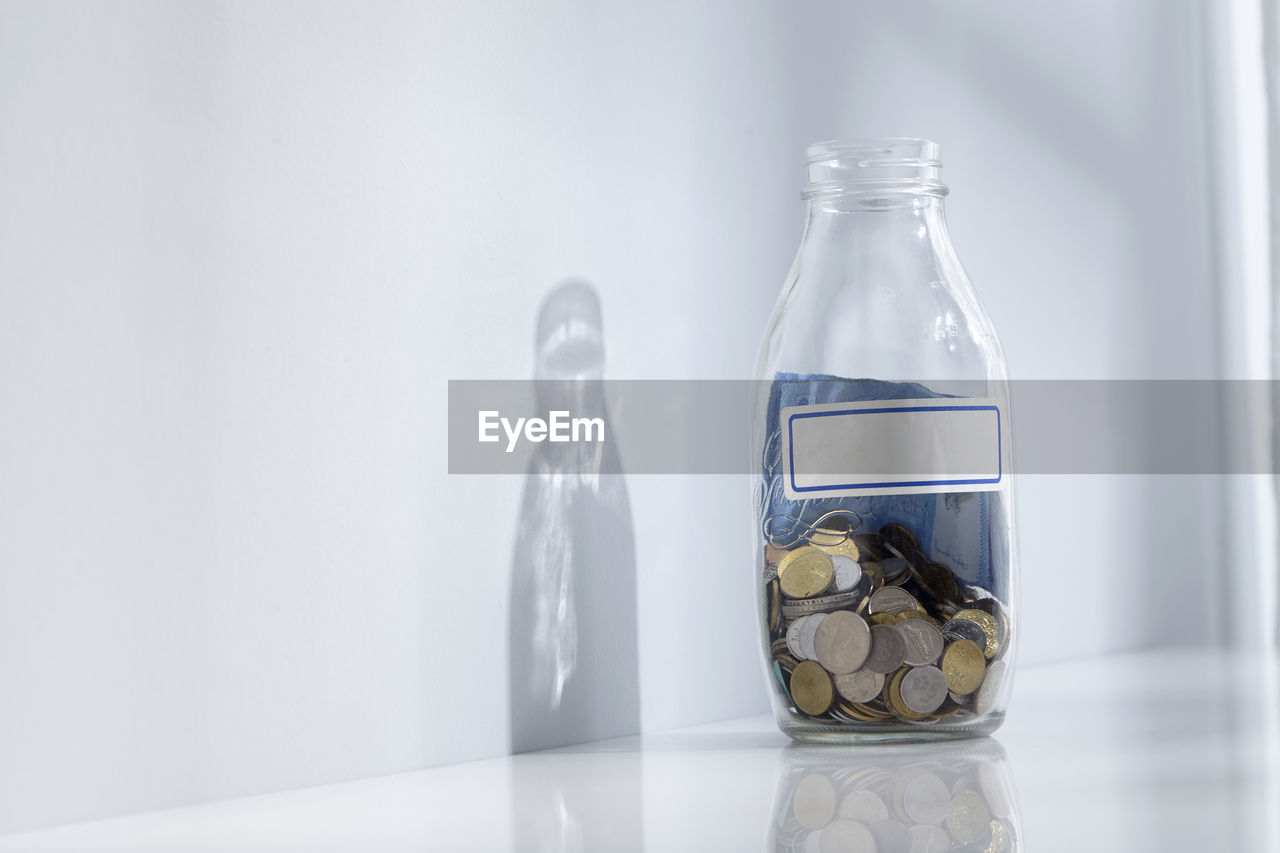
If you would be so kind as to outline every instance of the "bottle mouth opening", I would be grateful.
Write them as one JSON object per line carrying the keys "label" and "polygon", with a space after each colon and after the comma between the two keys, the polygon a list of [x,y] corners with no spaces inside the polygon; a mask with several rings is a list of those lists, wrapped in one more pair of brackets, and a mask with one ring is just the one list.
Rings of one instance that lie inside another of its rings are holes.
{"label": "bottle mouth opening", "polygon": [[922,138],[887,137],[863,139],[835,140],[816,143],[806,148],[806,165],[809,181],[802,195],[805,199],[853,194],[915,193],[942,196],[949,190],[940,179],[941,162],[938,143]]}

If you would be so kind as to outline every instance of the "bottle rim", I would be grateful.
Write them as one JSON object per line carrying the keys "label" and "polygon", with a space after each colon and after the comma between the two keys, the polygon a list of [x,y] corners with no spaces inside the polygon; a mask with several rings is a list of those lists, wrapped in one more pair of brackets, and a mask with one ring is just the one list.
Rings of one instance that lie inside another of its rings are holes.
{"label": "bottle rim", "polygon": [[809,181],[802,195],[805,199],[856,194],[906,193],[945,196],[949,189],[940,179],[941,162],[938,144],[929,139],[909,137],[873,137],[867,138],[837,139],[814,143],[806,148],[806,167]]}

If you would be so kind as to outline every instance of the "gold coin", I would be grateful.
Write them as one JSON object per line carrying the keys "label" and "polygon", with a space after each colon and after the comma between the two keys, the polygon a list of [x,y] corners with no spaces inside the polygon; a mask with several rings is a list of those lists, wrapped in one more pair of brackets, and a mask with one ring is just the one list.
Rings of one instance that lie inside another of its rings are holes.
{"label": "gold coin", "polygon": [[946,827],[953,840],[960,844],[974,844],[983,840],[990,831],[991,815],[987,802],[979,793],[972,791],[963,791],[953,796],[949,814],[946,819]]}
{"label": "gold coin", "polygon": [[867,617],[867,621],[872,625],[896,625],[899,621],[899,614],[891,613],[874,613]]}
{"label": "gold coin", "polygon": [[887,684],[883,694],[889,711],[895,716],[904,721],[917,721],[925,719],[927,715],[913,711],[904,703],[901,694],[901,684],[904,678],[910,670],[905,668],[898,671]]}
{"label": "gold coin", "polygon": [[780,585],[778,579],[774,578],[768,583],[768,609],[769,627],[771,632],[776,632],[780,625],[781,618],[780,615]]}
{"label": "gold coin", "polygon": [[804,546],[788,553],[779,564],[778,572],[781,592],[789,598],[810,598],[825,592],[834,579],[834,569],[830,556],[811,546]]}
{"label": "gold coin", "polygon": [[860,559],[860,551],[853,539],[853,523],[846,517],[839,514],[829,514],[818,520],[807,536],[809,545],[830,554],[841,554],[849,557],[856,562]]}
{"label": "gold coin", "polygon": [[919,610],[905,610],[895,614],[899,622],[905,621],[913,619],[932,623],[936,627],[940,627],[940,623],[935,619],[923,611]]}
{"label": "gold coin", "polygon": [[959,596],[959,588],[953,572],[946,565],[936,562],[928,562],[920,572],[920,578],[922,583],[938,601],[955,601]]}
{"label": "gold coin", "polygon": [[947,680],[948,688],[952,693],[963,696],[971,694],[981,685],[985,674],[985,660],[981,648],[974,642],[962,639],[949,644],[942,655],[940,667]]}
{"label": "gold coin", "polygon": [[982,628],[987,640],[984,652],[985,656],[988,660],[994,659],[1000,653],[1000,636],[999,625],[994,617],[982,610],[974,609],[965,609],[957,612],[953,618],[969,620],[977,624]]}
{"label": "gold coin", "polygon": [[999,820],[993,819],[990,824],[991,840],[987,848],[986,853],[1005,853],[1008,849],[1008,834],[1003,823]]}
{"label": "gold coin", "polygon": [[814,661],[803,661],[797,665],[791,675],[790,686],[791,696],[797,708],[802,712],[810,716],[818,716],[829,711],[834,697],[834,689],[829,675],[821,665]]}
{"label": "gold coin", "polygon": [[911,550],[921,550],[918,541],[914,534],[904,525],[896,523],[889,523],[880,528],[880,534],[900,551]]}
{"label": "gold coin", "polygon": [[872,706],[866,703],[856,703],[853,707],[869,721],[876,722],[881,722],[890,718],[892,715],[886,711]]}
{"label": "gold coin", "polygon": [[867,562],[860,565],[864,574],[866,574],[871,578],[873,592],[883,586],[885,582],[884,573],[882,568],[878,562]]}

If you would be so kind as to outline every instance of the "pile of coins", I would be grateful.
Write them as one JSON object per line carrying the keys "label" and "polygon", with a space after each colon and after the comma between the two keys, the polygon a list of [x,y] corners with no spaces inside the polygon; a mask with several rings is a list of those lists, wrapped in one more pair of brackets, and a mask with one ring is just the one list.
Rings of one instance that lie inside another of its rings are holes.
{"label": "pile of coins", "polygon": [[797,715],[805,718],[875,728],[874,724],[927,724],[946,719],[955,722],[986,715],[998,700],[1007,664],[1003,657],[1009,645],[1009,624],[1005,609],[992,594],[966,583],[944,564],[927,558],[911,530],[900,524],[886,524],[876,533],[858,533],[842,515],[832,513],[817,522],[802,539],[786,549],[765,543],[764,605],[774,674]]}
{"label": "pile of coins", "polygon": [[1012,801],[1012,790],[999,764],[986,761],[961,760],[876,766],[869,764],[842,767],[820,763],[797,768],[780,790],[774,833],[774,850],[798,853],[957,853],[964,850],[979,853],[1012,853],[1021,849]]}

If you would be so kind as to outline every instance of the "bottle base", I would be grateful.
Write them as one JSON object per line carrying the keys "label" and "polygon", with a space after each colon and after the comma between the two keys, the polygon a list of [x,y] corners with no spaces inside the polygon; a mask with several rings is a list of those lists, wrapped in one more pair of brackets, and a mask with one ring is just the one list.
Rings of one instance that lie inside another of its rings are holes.
{"label": "bottle base", "polygon": [[972,722],[949,724],[943,723],[926,726],[887,723],[883,724],[869,723],[855,727],[847,724],[826,725],[812,721],[799,721],[791,718],[779,719],[778,724],[781,731],[793,740],[804,743],[827,744],[875,744],[933,742],[982,737],[992,734],[1004,721],[1004,712],[994,712]]}

